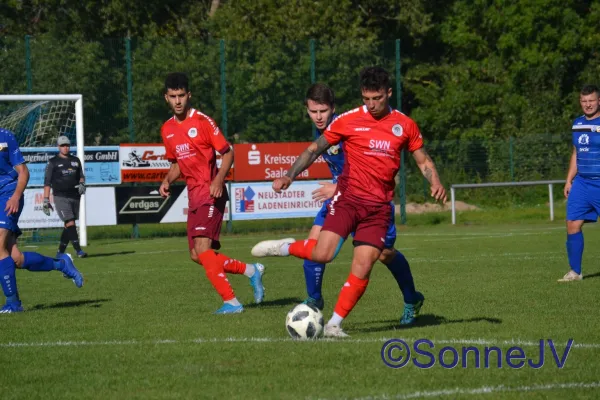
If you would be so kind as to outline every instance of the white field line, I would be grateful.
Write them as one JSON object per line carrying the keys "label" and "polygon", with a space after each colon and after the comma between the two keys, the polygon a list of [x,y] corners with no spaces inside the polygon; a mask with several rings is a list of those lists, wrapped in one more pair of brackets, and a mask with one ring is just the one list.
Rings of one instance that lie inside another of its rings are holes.
{"label": "white field line", "polygon": [[[458,395],[479,395],[508,392],[534,392],[555,390],[562,389],[581,389],[600,388],[600,382],[570,382],[568,383],[558,383],[513,387],[504,385],[494,386],[484,386],[477,388],[453,388],[431,391],[421,391],[403,394],[383,395],[354,398],[354,400],[400,400],[424,398],[450,397],[454,398]],[[565,398],[569,397],[566,393]]]}
{"label": "white field line", "polygon": [[[411,344],[420,338],[390,338],[334,339],[322,338],[318,340],[301,342],[286,337],[276,338],[262,337],[238,338],[230,337],[228,338],[201,338],[178,340],[171,339],[137,340],[136,339],[126,340],[82,341],[14,342],[0,343],[0,348],[50,347],[105,346],[155,345],[170,344],[199,344],[232,343],[263,343],[267,344],[272,343],[288,342],[301,343],[345,343],[349,344],[368,343],[384,343],[391,339],[399,339]],[[458,339],[437,339],[431,338],[430,340],[435,344],[473,346],[505,346],[540,347],[539,340],[526,340],[517,338],[508,340],[475,338],[471,339],[466,338]],[[591,349],[600,349],[600,343],[579,343],[573,342],[572,348]],[[562,342],[556,340],[555,343],[558,347],[562,347]]]}

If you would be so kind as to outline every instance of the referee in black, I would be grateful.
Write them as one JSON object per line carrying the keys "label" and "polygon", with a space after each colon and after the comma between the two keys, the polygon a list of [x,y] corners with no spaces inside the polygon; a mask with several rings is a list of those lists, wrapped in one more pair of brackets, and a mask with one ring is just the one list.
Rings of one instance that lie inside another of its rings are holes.
{"label": "referee in black", "polygon": [[70,154],[70,141],[68,137],[64,136],[60,136],[57,141],[59,150],[59,154],[53,157],[49,160],[45,170],[43,211],[46,215],[50,215],[50,211],[53,209],[49,199],[51,187],[54,199],[54,204],[57,214],[64,223],[64,229],[61,236],[57,257],[62,253],[64,253],[70,240],[79,258],[87,257],[87,253],[82,250],[80,246],[75,222],[79,217],[80,196],[86,192],[85,180],[80,159]]}

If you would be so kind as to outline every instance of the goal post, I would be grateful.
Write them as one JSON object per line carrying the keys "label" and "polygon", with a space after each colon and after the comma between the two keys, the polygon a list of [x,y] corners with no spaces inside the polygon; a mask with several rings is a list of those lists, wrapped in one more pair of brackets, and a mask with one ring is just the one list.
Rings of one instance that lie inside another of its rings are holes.
{"label": "goal post", "polygon": [[[64,101],[73,102],[74,106],[76,142],[76,153],[81,163],[82,170],[85,171],[84,135],[83,114],[83,96],[80,94],[35,94],[31,95],[0,95],[0,103],[5,102],[47,102]],[[87,246],[87,239],[86,206],[85,195],[82,195],[80,205],[79,226],[80,246]],[[33,143],[26,142],[18,144],[21,146],[26,145],[39,145],[36,140],[45,141],[44,145],[52,144],[56,145],[56,138],[62,133],[59,131],[53,131],[48,134],[44,131],[39,135],[35,132]],[[0,115],[0,128],[5,128],[11,130],[9,126],[2,126],[3,120]],[[39,121],[35,121],[34,126],[42,125]]]}

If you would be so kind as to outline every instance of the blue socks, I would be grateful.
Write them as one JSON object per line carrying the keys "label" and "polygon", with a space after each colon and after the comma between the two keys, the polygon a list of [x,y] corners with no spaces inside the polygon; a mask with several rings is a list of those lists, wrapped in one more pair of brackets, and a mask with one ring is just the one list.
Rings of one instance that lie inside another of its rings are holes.
{"label": "blue socks", "polygon": [[303,265],[306,285],[307,291],[308,296],[316,300],[321,299],[322,295],[322,283],[325,264],[323,264],[308,260],[305,260]]}
{"label": "blue socks", "polygon": [[44,256],[38,253],[32,252],[23,252],[24,258],[22,269],[26,269],[33,272],[43,272],[55,270],[63,270],[59,260]]}
{"label": "blue socks", "polygon": [[566,245],[569,264],[571,269],[578,274],[581,274],[582,266],[582,259],[584,248],[583,232],[579,232],[574,234],[568,234],[567,237]]}
{"label": "blue socks", "polygon": [[385,264],[394,277],[403,295],[405,303],[413,304],[418,300],[415,298],[416,292],[413,276],[412,275],[409,264],[404,255],[398,251],[396,251],[396,255],[389,264]]}
{"label": "blue socks", "polygon": [[16,266],[12,258],[10,256],[0,260],[0,283],[2,287],[3,292],[7,299],[7,303],[19,302],[19,298],[17,288],[16,277],[15,273],[16,269]]}

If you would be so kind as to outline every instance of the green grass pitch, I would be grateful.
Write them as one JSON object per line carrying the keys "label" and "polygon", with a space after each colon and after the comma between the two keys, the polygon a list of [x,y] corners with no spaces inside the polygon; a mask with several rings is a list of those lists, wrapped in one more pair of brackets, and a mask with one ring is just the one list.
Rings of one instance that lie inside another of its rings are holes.
{"label": "green grass pitch", "polygon": [[[567,271],[564,224],[558,222],[486,226],[420,226],[400,229],[396,246],[408,256],[418,288],[427,297],[417,326],[401,329],[397,325],[402,309],[402,297],[385,266],[376,264],[367,292],[343,326],[352,337],[346,340],[291,341],[284,328],[285,314],[305,297],[302,262],[293,258],[265,258],[265,304],[253,306],[251,288],[244,276],[229,276],[236,294],[246,306],[244,314],[219,316],[211,314],[222,304],[199,267],[188,259],[186,238],[94,241],[88,248],[90,258],[75,261],[87,280],[81,290],[55,271],[47,273],[16,272],[25,313],[0,316],[0,394],[1,399],[312,399],[394,399],[439,398],[447,399],[596,398],[600,389],[600,325],[599,318],[600,268],[598,264],[600,229],[593,226],[585,227],[584,281],[563,285],[555,281]],[[569,337],[575,340],[564,367],[558,369],[547,347],[544,367],[513,369],[505,364],[498,370],[493,353],[490,368],[475,368],[474,359],[467,359],[467,368],[444,369],[438,362],[429,369],[418,369],[413,363],[398,369],[387,368],[381,360],[381,347],[388,338],[404,338],[409,344],[422,337],[435,343],[434,353],[444,346],[498,347],[505,351],[519,344],[530,358],[538,358],[537,342],[541,339],[553,339],[561,356]],[[347,243],[336,260],[327,268],[324,280],[325,316],[328,320],[338,293],[348,274],[352,247]],[[238,259],[252,261],[249,248],[268,234],[223,236],[223,253]],[[51,256],[56,247],[43,245],[34,250]]]}

